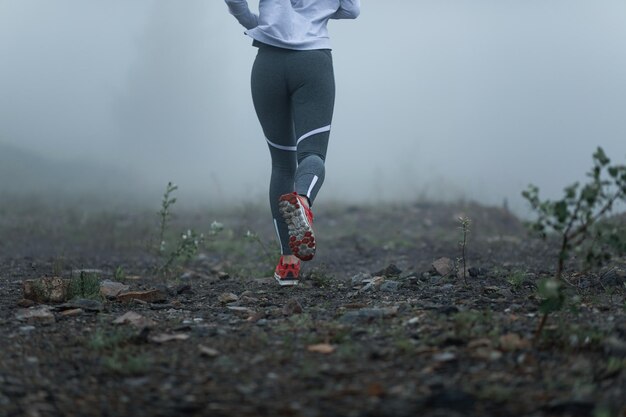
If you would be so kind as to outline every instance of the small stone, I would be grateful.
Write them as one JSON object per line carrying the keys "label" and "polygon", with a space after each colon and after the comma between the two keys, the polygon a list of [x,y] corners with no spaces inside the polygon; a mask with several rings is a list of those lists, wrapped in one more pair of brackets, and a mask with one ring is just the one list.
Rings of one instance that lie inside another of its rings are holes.
{"label": "small stone", "polygon": [[282,309],[282,313],[286,316],[290,316],[298,314],[300,314],[303,312],[303,308],[297,299],[293,298],[289,300],[288,300],[286,304],[284,305]]}
{"label": "small stone", "polygon": [[61,315],[67,317],[73,316],[77,316],[83,314],[84,312],[85,311],[80,308],[76,308],[72,309],[69,309],[61,312]]}
{"label": "small stone", "polygon": [[117,296],[117,300],[121,302],[130,302],[134,300],[138,300],[146,303],[150,303],[163,302],[167,300],[167,293],[160,289],[153,289],[151,290],[143,291],[139,291],[125,292],[121,293]]}
{"label": "small stone", "polygon": [[452,284],[445,284],[440,287],[441,291],[442,291],[448,292],[454,289],[454,285]]}
{"label": "small stone", "polygon": [[394,264],[390,264],[385,268],[373,274],[374,275],[378,276],[391,277],[397,277],[403,272]]}
{"label": "small stone", "polygon": [[36,329],[36,327],[31,325],[26,325],[28,326],[20,326],[19,328],[20,332],[27,333],[31,332]]}
{"label": "small stone", "polygon": [[391,280],[387,281],[386,281],[381,285],[380,290],[384,292],[397,292],[400,287],[400,282]]}
{"label": "small stone", "polygon": [[238,301],[239,297],[235,294],[233,293],[223,293],[218,297],[218,301],[223,304],[226,304]]}
{"label": "small stone", "polygon": [[28,299],[24,298],[24,299],[19,300],[17,304],[20,307],[26,308],[34,306],[36,304],[35,301]]}
{"label": "small stone", "polygon": [[182,284],[179,284],[175,289],[176,294],[180,295],[181,294],[193,294],[192,286],[190,284],[186,283]]}
{"label": "small stone", "polygon": [[100,283],[100,294],[104,297],[111,299],[113,299],[119,295],[120,293],[128,291],[131,287],[122,283],[109,280],[105,280]]}
{"label": "small stone", "polygon": [[218,278],[221,280],[226,280],[230,278],[230,274],[224,271],[219,271],[217,274]]}
{"label": "small stone", "polygon": [[470,277],[475,278],[479,276],[481,271],[480,270],[479,268],[475,267],[470,267],[468,270]]}
{"label": "small stone", "polygon": [[521,349],[528,348],[531,344],[526,340],[521,338],[518,334],[514,333],[509,333],[504,335],[500,336],[499,341],[500,349],[504,351],[513,351]]}
{"label": "small stone", "polygon": [[432,359],[436,362],[448,362],[456,360],[457,358],[456,354],[452,352],[444,352],[436,354],[435,354]]}
{"label": "small stone", "polygon": [[369,273],[361,272],[351,277],[351,282],[352,286],[359,286],[366,280],[371,280],[372,276]]}
{"label": "small stone", "polygon": [[626,358],[626,341],[618,338],[614,336],[611,336],[604,340],[603,345],[604,351],[608,354],[615,357]]}
{"label": "small stone", "polygon": [[38,279],[26,280],[22,283],[23,297],[39,303],[48,302],[57,303],[64,302],[67,298],[70,280],[57,277],[46,277]]}
{"label": "small stone", "polygon": [[55,318],[53,314],[48,306],[41,306],[39,307],[33,307],[26,309],[19,309],[14,317],[19,321],[43,323],[55,323]]}
{"label": "small stone", "polygon": [[130,311],[120,316],[113,321],[114,324],[130,324],[138,328],[150,328],[155,326],[156,322],[151,319],[132,311]]}
{"label": "small stone", "polygon": [[448,275],[453,271],[455,266],[453,261],[449,258],[443,257],[434,261],[432,265],[433,268],[436,273],[444,277]]}
{"label": "small stone", "polygon": [[202,356],[207,356],[205,357],[213,358],[219,356],[219,351],[213,348],[208,347],[203,345],[198,345],[199,350]]}
{"label": "small stone", "polygon": [[385,278],[382,276],[376,276],[374,277],[363,281],[366,285],[358,291],[361,293],[372,291],[379,289],[381,285],[385,282]]}
{"label": "small stone", "polygon": [[186,340],[190,338],[189,334],[182,333],[178,333],[172,334],[161,333],[156,335],[149,338],[150,341],[161,344],[172,341],[182,341]]}
{"label": "small stone", "polygon": [[309,345],[306,349],[310,352],[325,354],[329,354],[333,353],[336,349],[336,347],[332,345],[326,343],[322,343],[322,344]]}

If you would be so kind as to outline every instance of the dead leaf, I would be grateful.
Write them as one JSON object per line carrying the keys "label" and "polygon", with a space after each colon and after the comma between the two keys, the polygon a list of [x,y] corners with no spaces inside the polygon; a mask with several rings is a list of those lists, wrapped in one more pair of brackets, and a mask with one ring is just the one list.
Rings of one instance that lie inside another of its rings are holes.
{"label": "dead leaf", "polygon": [[307,350],[311,352],[325,354],[329,354],[333,353],[336,349],[336,347],[327,343],[320,343],[322,344],[308,345]]}

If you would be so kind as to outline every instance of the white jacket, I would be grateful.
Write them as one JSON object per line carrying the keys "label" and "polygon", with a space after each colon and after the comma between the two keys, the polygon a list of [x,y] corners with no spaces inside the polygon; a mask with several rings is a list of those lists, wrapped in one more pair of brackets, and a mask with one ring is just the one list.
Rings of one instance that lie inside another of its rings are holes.
{"label": "white jacket", "polygon": [[327,27],[328,19],[355,19],[360,14],[360,0],[259,0],[259,16],[250,11],[247,0],[225,0],[231,13],[247,30],[245,34],[260,42],[278,47],[297,50],[330,49],[330,42]]}

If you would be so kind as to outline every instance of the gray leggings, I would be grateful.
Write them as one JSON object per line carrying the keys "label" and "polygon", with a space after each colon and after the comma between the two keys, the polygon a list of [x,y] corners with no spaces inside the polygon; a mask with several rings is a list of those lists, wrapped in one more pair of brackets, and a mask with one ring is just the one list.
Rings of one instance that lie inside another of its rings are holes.
{"label": "gray leggings", "polygon": [[251,83],[254,106],[269,147],[272,163],[272,170],[269,195],[272,214],[283,254],[291,254],[288,244],[288,229],[278,210],[278,200],[281,195],[295,191],[299,194],[307,197],[312,205],[324,180],[325,172],[324,163],[326,155],[334,106],[335,88],[331,50],[315,50],[299,51],[273,47],[256,42],[259,50],[252,69]]}

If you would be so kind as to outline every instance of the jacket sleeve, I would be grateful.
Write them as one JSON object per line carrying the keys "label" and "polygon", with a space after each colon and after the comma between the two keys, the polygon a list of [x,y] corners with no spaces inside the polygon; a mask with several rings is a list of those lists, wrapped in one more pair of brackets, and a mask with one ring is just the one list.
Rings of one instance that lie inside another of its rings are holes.
{"label": "jacket sleeve", "polygon": [[340,0],[340,6],[338,10],[331,16],[331,19],[355,19],[359,16],[360,12],[360,0]]}
{"label": "jacket sleeve", "polygon": [[237,19],[239,23],[247,29],[252,29],[258,25],[258,16],[250,11],[248,5],[247,0],[225,0],[231,14]]}

